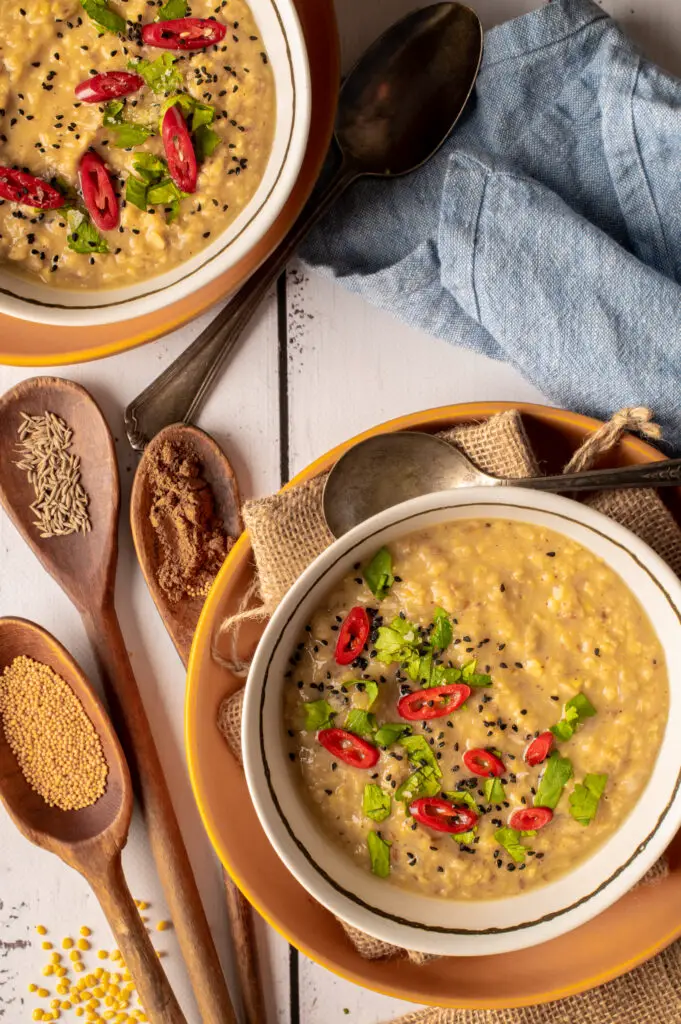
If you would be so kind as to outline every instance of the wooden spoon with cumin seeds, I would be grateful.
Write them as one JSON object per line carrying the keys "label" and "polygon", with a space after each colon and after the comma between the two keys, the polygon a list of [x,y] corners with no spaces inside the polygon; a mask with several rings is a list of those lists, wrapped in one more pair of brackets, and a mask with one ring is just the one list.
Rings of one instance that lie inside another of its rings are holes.
{"label": "wooden spoon with cumin seeds", "polygon": [[[130,513],[132,534],[139,563],[157,609],[186,669],[193,638],[206,596],[184,597],[173,603],[158,582],[161,554],[157,536],[151,523],[152,491],[150,472],[151,461],[167,441],[173,442],[195,455],[201,465],[201,475],[213,492],[216,512],[228,535],[236,540],[244,528],[240,510],[241,502],[236,477],[229,461],[214,439],[198,428],[185,424],[173,424],[160,431],[145,448],[133,482]],[[251,906],[230,877],[224,872],[227,903],[234,952],[247,1024],[264,1024],[266,1013],[261,985]]]}

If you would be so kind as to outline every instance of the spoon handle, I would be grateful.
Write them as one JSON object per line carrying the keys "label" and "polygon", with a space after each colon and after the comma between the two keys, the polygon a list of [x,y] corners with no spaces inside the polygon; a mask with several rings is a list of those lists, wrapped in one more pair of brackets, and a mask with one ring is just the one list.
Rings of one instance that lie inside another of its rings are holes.
{"label": "spoon handle", "polygon": [[83,613],[85,627],[100,664],[109,710],[127,759],[134,788],[142,810],[156,867],[162,884],[180,947],[193,988],[203,1024],[236,1024],[236,1018],[195,880],[152,733],[113,605],[110,601],[101,608],[93,608]]}
{"label": "spoon handle", "polygon": [[126,966],[132,976],[147,1018],[154,1024],[186,1024],[186,1019],[171,988],[124,878],[119,852],[107,864],[99,865],[95,859],[88,873],[88,880],[107,918]]}
{"label": "spoon handle", "polygon": [[681,459],[673,459],[632,466],[598,470],[592,470],[562,475],[518,480],[504,480],[504,484],[524,487],[553,492],[563,492],[640,487],[652,487],[681,486]]}
{"label": "spoon handle", "polygon": [[194,341],[175,361],[132,401],[125,411],[124,417],[127,436],[132,447],[140,451],[163,428],[172,423],[191,422],[198,412],[224,361],[233,349],[254,313],[311,228],[358,174],[351,164],[343,163],[324,190],[310,199],[287,236]]}

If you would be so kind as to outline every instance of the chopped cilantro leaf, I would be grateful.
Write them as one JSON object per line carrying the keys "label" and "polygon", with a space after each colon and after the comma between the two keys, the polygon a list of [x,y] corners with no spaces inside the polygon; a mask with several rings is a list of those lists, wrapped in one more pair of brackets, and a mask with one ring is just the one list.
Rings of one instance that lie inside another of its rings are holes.
{"label": "chopped cilantro leaf", "polygon": [[220,136],[211,128],[205,124],[201,124],[193,133],[194,146],[196,155],[198,161],[202,162],[213,154],[215,150],[221,142]]}
{"label": "chopped cilantro leaf", "polygon": [[390,815],[391,805],[391,795],[382,790],[380,786],[373,783],[365,784],[363,795],[362,808],[363,814],[373,820],[380,823]]}
{"label": "chopped cilantro leaf", "polygon": [[318,700],[303,703],[302,707],[305,717],[305,730],[310,731],[316,731],[332,727],[333,723],[332,719],[335,713],[327,701],[323,698]]}
{"label": "chopped cilantro leaf", "polygon": [[372,736],[376,729],[376,719],[374,715],[364,710],[358,709],[351,709],[348,714],[343,728],[361,737]]}
{"label": "chopped cilantro leaf", "polygon": [[520,841],[520,833],[516,830],[509,827],[504,827],[494,831],[494,837],[497,843],[504,848],[516,863],[521,863],[525,861],[526,855],[526,849]]}
{"label": "chopped cilantro leaf", "polygon": [[368,833],[367,842],[371,865],[371,871],[379,877],[384,878],[388,877],[390,870],[390,849],[391,843],[383,839],[377,832],[372,831]]}
{"label": "chopped cilantro leaf", "polygon": [[394,576],[392,572],[392,557],[387,547],[382,547],[376,553],[363,571],[364,580],[374,596],[380,601],[386,597],[394,582]]}
{"label": "chopped cilantro leaf", "polygon": [[125,195],[126,201],[141,210],[146,212],[148,204],[147,197],[147,184],[143,181],[133,175],[129,175],[126,181],[126,190]]}
{"label": "chopped cilantro leaf", "polygon": [[399,723],[384,723],[376,732],[374,736],[374,740],[379,746],[386,747],[397,741],[403,736],[411,734],[411,727],[405,724]]}
{"label": "chopped cilantro leaf", "polygon": [[562,718],[550,731],[561,741],[570,740],[579,725],[586,719],[596,714],[596,709],[584,693],[579,692],[565,704]]}
{"label": "chopped cilantro leaf", "polygon": [[399,801],[411,801],[426,796],[436,796],[440,790],[440,781],[441,772],[430,765],[426,764],[410,775],[396,790],[395,799]]}
{"label": "chopped cilantro leaf", "polygon": [[453,634],[452,625],[446,611],[442,608],[438,606],[434,612],[434,628],[431,634],[431,642],[434,648],[443,650],[449,646],[453,638]]}
{"label": "chopped cilantro leaf", "polygon": [[542,806],[554,810],[559,801],[564,787],[573,775],[572,762],[567,758],[562,758],[558,752],[554,751],[547,762],[539,783],[538,789],[533,801],[534,806]]}
{"label": "chopped cilantro leaf", "polygon": [[601,797],[604,791],[608,778],[608,774],[586,774],[583,783],[576,784],[574,790],[569,798],[569,810],[573,818],[584,826],[588,826],[595,817]]}
{"label": "chopped cilantro leaf", "polygon": [[157,21],[172,20],[184,18],[187,16],[189,6],[187,0],[167,0],[160,9],[155,20]]}
{"label": "chopped cilantro leaf", "polygon": [[477,660],[472,660],[462,667],[461,672],[461,680],[469,686],[473,688],[480,687],[492,686],[492,680],[490,675],[481,673],[476,673]]}
{"label": "chopped cilantro leaf", "polygon": [[80,210],[70,209],[66,214],[69,231],[67,238],[68,248],[77,253],[90,255],[95,253],[104,254],[109,253],[109,246],[105,239],[101,236],[89,217]]}
{"label": "chopped cilantro leaf", "polygon": [[438,778],[443,775],[433,751],[423,736],[417,735],[413,736],[404,736],[399,741],[400,745],[404,748],[411,763],[420,766],[428,766],[432,768]]}
{"label": "chopped cilantro leaf", "polygon": [[357,692],[353,698],[353,704],[357,707],[364,710],[369,711],[372,707],[378,696],[379,689],[377,683],[373,680],[350,680],[342,684],[345,690],[348,686],[353,686],[357,687]]}
{"label": "chopped cilantro leaf", "polygon": [[464,789],[452,791],[444,792],[443,795],[446,799],[455,804],[464,804],[470,808],[474,813],[479,814],[480,810],[474,797],[470,791]]}
{"label": "chopped cilantro leaf", "polygon": [[494,804],[500,803],[506,799],[505,789],[500,779],[496,777],[493,777],[484,779],[483,786],[484,797],[487,803]]}
{"label": "chopped cilantro leaf", "polygon": [[154,93],[168,93],[177,90],[182,84],[182,76],[174,66],[177,58],[167,52],[152,61],[142,59],[128,61],[128,68],[141,76]]}
{"label": "chopped cilantro leaf", "polygon": [[125,33],[127,27],[125,19],[110,9],[107,0],[81,0],[81,5],[88,17],[100,28],[105,31],[109,31],[115,33]]}

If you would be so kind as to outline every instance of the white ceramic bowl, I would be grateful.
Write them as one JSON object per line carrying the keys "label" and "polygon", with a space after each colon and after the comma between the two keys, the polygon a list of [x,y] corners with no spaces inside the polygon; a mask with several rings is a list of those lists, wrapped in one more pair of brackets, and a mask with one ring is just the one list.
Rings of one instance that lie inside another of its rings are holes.
{"label": "white ceramic bowl", "polygon": [[122,321],[158,310],[191,294],[240,261],[263,237],[281,211],[296,182],[307,144],[310,122],[310,74],[303,32],[292,0],[248,0],[274,74],[276,93],[276,120],[272,151],[262,180],[252,200],[228,228],[196,256],[164,274],[125,288],[87,291],[53,288],[38,281],[18,276],[0,262],[0,312],[34,322],[67,326],[88,326]]}
{"label": "white ceramic bowl", "polygon": [[[543,942],[578,926],[617,900],[655,863],[681,824],[680,768],[681,755],[681,582],[655,553],[631,532],[595,511],[569,499],[519,488],[468,488],[421,497],[381,513],[338,540],[307,569],[276,610],[259,644],[248,678],[244,709],[244,762],[250,794],[263,827],[282,860],[309,893],[346,922],[378,938],[413,950],[446,955],[474,955],[502,953]],[[327,592],[358,561],[365,561],[381,546],[405,534],[441,522],[473,517],[512,519],[547,527],[575,540],[607,562],[637,596],[650,616],[666,655],[670,686],[670,712],[665,732],[649,782],[625,822],[596,853],[560,880],[515,897],[479,902],[440,900],[407,892],[364,871],[328,839],[301,798],[285,748],[282,718],[285,665],[302,629]]]}

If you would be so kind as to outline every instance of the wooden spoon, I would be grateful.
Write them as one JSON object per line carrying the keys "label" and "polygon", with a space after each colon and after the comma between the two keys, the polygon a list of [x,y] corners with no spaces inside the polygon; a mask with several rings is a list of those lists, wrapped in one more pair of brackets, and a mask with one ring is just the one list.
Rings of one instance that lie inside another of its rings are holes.
{"label": "wooden spoon", "polygon": [[[45,377],[23,381],[0,398],[0,500],[17,529],[47,571],[53,576],[79,611],[99,663],[111,716],[124,750],[148,830],[150,844],[204,1024],[235,1024],[236,1018],[172,804],[171,798],[114,608],[114,593],[120,489],[113,439],[99,407],[84,388],[61,378]],[[16,466],[16,448],[22,412],[42,416],[47,410],[62,418],[73,431],[73,452],[81,457],[81,482],[90,499],[89,512],[93,530],[88,533],[43,539],[33,524],[34,515],[29,508],[35,497],[25,472]]]}
{"label": "wooden spoon", "polygon": [[50,667],[69,685],[78,698],[99,736],[108,768],[106,791],[92,806],[76,811],[65,811],[50,806],[29,785],[21,771],[0,727],[0,798],[20,831],[34,844],[55,854],[85,877],[100,902],[150,1020],[157,1024],[186,1024],[184,1016],[171,989],[124,878],[120,853],[126,844],[132,811],[132,784],[124,756],[106,712],[80,668],[63,647],[48,633],[33,623],[17,618],[1,618],[0,623],[0,674],[16,657],[24,655]]}
{"label": "wooden spoon", "polygon": [[[151,461],[165,442],[172,441],[192,451],[200,461],[202,475],[212,489],[217,513],[229,536],[237,538],[243,529],[240,507],[241,503],[236,477],[229,461],[214,439],[198,428],[184,424],[174,424],[163,429],[147,446],[137,469],[131,493],[131,529],[139,563],[157,609],[183,663],[187,667],[192,641],[205,600],[204,596],[184,598],[173,603],[158,583],[160,553],[156,534],[149,518],[152,502],[150,479]],[[251,906],[226,871],[224,875],[231,934],[247,1024],[264,1024],[266,1013],[261,985]]]}

